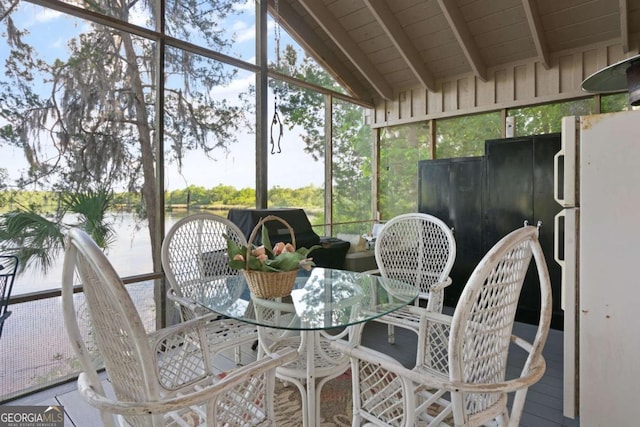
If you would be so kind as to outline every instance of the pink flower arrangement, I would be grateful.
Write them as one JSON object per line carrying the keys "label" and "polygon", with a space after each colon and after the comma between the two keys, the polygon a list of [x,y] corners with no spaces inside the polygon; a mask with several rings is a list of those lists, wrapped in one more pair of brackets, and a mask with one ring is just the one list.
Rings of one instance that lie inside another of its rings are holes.
{"label": "pink flower arrangement", "polygon": [[[232,269],[239,270],[246,269],[248,264],[248,269],[252,270],[272,272],[279,272],[295,270],[302,268],[309,271],[314,265],[312,258],[308,257],[309,253],[313,250],[321,246],[315,245],[308,249],[304,248],[297,249],[290,243],[278,242],[272,247],[266,229],[263,225],[262,234],[262,240],[263,244],[259,246],[252,245],[250,250],[244,245],[238,245],[226,235],[229,260],[228,264]],[[248,263],[246,257],[248,252],[249,256]]]}

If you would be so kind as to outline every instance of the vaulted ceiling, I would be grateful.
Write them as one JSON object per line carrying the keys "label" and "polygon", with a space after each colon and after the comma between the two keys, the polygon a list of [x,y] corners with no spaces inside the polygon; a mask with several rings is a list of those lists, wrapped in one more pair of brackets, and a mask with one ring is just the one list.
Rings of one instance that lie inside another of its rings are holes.
{"label": "vaulted ceiling", "polygon": [[270,11],[287,31],[356,98],[368,101],[392,99],[398,91],[418,86],[436,92],[440,80],[472,73],[478,80],[485,81],[489,78],[488,69],[505,64],[521,62],[537,62],[545,68],[555,67],[554,58],[559,53],[612,41],[621,46],[625,56],[637,54],[640,43],[640,0],[269,0]]}

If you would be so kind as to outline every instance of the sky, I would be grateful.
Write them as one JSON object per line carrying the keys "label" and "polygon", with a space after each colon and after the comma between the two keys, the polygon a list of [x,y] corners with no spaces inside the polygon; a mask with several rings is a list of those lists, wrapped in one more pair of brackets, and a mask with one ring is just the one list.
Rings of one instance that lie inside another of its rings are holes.
{"label": "sky", "polygon": [[[216,161],[209,160],[201,153],[192,152],[186,156],[181,174],[174,165],[168,165],[165,171],[165,186],[170,190],[183,188],[187,185],[194,185],[209,188],[220,184],[231,185],[237,188],[254,187],[255,181],[255,137],[253,133],[243,132],[238,137],[238,143],[232,145],[230,152],[215,151]],[[67,57],[66,41],[81,30],[85,22],[26,2],[21,2],[21,11],[13,16],[19,28],[27,27],[31,34],[29,42],[36,46],[40,55],[49,60]],[[286,125],[282,142],[282,153],[273,155],[269,154],[269,173],[268,184],[270,188],[274,186],[297,188],[311,185],[322,186],[324,181],[324,166],[322,162],[315,161],[303,151],[304,144],[299,136],[301,129],[288,130]],[[229,22],[224,24],[224,28],[232,28],[236,35],[236,43],[232,50],[243,59],[253,63],[255,54],[255,28],[252,12],[243,15],[231,17]],[[0,168],[7,168],[11,182],[28,166],[21,150],[5,146],[0,146]],[[239,78],[228,87],[215,89],[217,95],[235,99],[238,94],[247,90],[249,84],[255,84],[255,79],[251,73],[240,71]],[[4,40],[0,44],[0,63],[4,64],[4,60],[8,54],[8,48]],[[295,43],[281,30],[281,46]],[[274,23],[270,18],[269,33],[271,42],[274,32]],[[270,111],[269,118],[273,113],[273,98],[269,102]],[[245,7],[254,8],[254,1],[249,1]]]}

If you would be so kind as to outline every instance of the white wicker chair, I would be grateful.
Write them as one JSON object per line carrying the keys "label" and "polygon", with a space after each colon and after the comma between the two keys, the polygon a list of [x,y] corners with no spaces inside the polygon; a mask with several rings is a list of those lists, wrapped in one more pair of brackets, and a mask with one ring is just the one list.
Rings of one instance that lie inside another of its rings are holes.
{"label": "white wicker chair", "polygon": [[[117,423],[123,426],[163,426],[167,425],[218,426],[274,425],[273,397],[275,368],[296,358],[295,350],[284,351],[224,374],[213,372],[208,345],[201,345],[205,340],[206,319],[195,319],[147,335],[133,303],[117,273],[99,248],[87,234],[78,229],[71,229],[67,235],[62,285],[62,302],[66,329],[83,371],[78,378],[79,392],[89,404],[99,409],[104,425],[113,427]],[[81,281],[90,315],[92,339],[103,359],[107,374],[116,398],[107,397],[78,324],[74,299],[73,287],[76,274]]]}
{"label": "white wicker chair", "polygon": [[173,301],[179,306],[181,315],[183,321],[203,316],[213,319],[208,332],[212,352],[218,352],[228,349],[230,345],[235,346],[235,361],[238,365],[241,361],[241,344],[256,343],[258,339],[256,327],[243,322],[214,315],[210,311],[194,302],[197,297],[215,298],[221,306],[227,300],[231,305],[239,295],[231,295],[228,287],[221,283],[215,284],[214,280],[239,273],[228,266],[226,234],[238,244],[246,245],[246,240],[240,229],[227,219],[208,213],[199,213],[182,218],[173,225],[164,239],[162,249],[162,263],[170,288],[167,294],[169,299]]}
{"label": "white wicker chair", "polygon": [[[426,300],[426,311],[442,312],[444,297],[444,288],[452,283],[449,275],[454,263],[456,252],[456,245],[452,230],[441,220],[431,215],[422,213],[410,213],[397,216],[388,221],[381,230],[375,244],[375,257],[379,273],[384,277],[400,280],[415,285],[419,290],[419,296],[414,304],[419,307],[421,300]],[[388,342],[395,343],[394,326],[400,327],[418,332],[421,309],[408,306],[376,319],[376,321],[388,324]]]}
{"label": "white wicker chair", "polygon": [[[528,226],[510,233],[495,245],[481,261],[472,274],[461,296],[453,316],[424,312],[421,319],[417,363],[415,369],[407,369],[391,357],[364,347],[350,348],[344,345],[334,344],[339,350],[350,353],[353,375],[354,411],[354,427],[366,422],[378,426],[450,425],[461,426],[479,426],[495,420],[501,426],[518,426],[529,386],[537,382],[546,370],[542,352],[548,333],[551,317],[551,289],[547,267],[538,239],[538,230],[534,227]],[[511,335],[518,301],[523,283],[532,255],[535,260],[540,287],[541,307],[538,329],[532,344]],[[506,376],[507,358],[510,352],[527,354],[519,376]],[[515,393],[509,414],[507,403],[507,393]]]}

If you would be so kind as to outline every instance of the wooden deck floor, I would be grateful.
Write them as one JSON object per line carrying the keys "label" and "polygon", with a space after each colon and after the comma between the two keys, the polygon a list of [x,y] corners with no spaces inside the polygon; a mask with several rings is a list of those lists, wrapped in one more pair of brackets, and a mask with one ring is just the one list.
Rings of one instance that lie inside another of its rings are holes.
{"label": "wooden deck floor", "polygon": [[[562,331],[551,330],[544,352],[547,365],[547,369],[542,379],[529,390],[521,423],[525,427],[535,427],[580,426],[579,420],[562,417]],[[66,417],[65,426],[84,427],[100,426],[97,411],[90,407],[81,399],[76,390],[76,382],[68,383],[6,403],[10,405],[63,405]],[[370,322],[365,326],[362,340],[363,344],[390,354],[407,366],[411,366],[415,359],[416,335],[410,331],[396,329],[396,343],[390,346],[386,340],[386,326],[375,322]],[[517,323],[514,331],[517,335],[529,340],[535,329],[530,325]],[[221,359],[221,369],[227,369],[233,366],[232,354],[228,354],[228,358]],[[243,353],[243,362],[255,359],[255,353],[248,346]],[[517,361],[509,361],[513,369],[517,369]]]}

